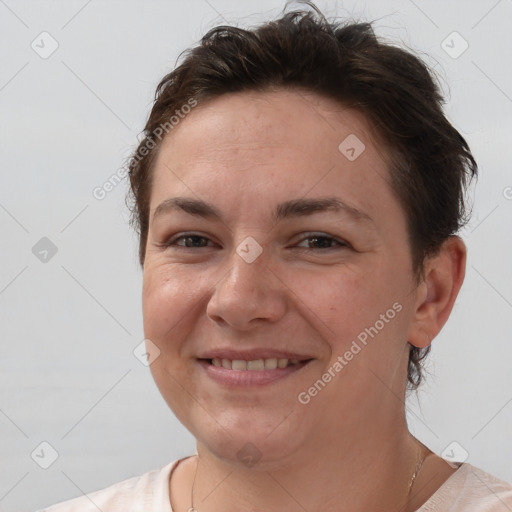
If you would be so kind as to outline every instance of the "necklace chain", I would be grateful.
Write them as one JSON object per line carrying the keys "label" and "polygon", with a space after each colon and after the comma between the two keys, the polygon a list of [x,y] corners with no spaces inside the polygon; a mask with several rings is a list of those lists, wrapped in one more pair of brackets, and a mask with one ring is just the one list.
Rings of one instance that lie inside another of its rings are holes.
{"label": "necklace chain", "polygon": [[191,491],[191,505],[187,512],[197,512],[195,508],[194,509],[193,496],[194,488],[198,470],[199,462],[199,456],[197,453],[197,459],[196,468],[195,472],[192,486]]}
{"label": "necklace chain", "polygon": [[411,493],[413,485],[418,474],[421,469],[424,462],[428,455],[428,450],[422,457],[422,453],[423,451],[421,447],[420,449],[420,456],[418,459],[415,470],[409,482],[407,498],[408,500]]}
{"label": "necklace chain", "polygon": [[[424,462],[428,455],[428,451],[422,456],[423,451],[420,447],[420,455],[417,462],[415,469],[409,481],[408,487],[407,500],[408,501],[413,486],[417,476],[421,469]],[[193,496],[194,492],[194,488],[198,470],[199,464],[199,457],[197,454],[197,462],[193,481],[191,491],[191,505],[187,512],[198,512],[194,507]]]}

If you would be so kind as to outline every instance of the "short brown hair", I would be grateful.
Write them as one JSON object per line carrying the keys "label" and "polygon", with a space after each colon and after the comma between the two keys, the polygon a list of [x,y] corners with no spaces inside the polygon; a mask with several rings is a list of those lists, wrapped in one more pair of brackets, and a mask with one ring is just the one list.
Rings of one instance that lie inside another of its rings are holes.
{"label": "short brown hair", "polygon": [[[229,26],[220,26],[210,30],[196,47],[188,50],[182,63],[160,81],[156,90],[154,104],[144,129],[144,136],[129,162],[131,224],[139,234],[139,262],[144,265],[149,222],[149,210],[153,165],[162,141],[162,127],[172,128],[171,118],[193,99],[198,104],[227,93],[245,91],[262,91],[278,88],[297,88],[310,91],[358,109],[363,113],[385,143],[390,164],[391,185],[406,214],[412,261],[417,280],[421,278],[425,259],[438,251],[444,241],[459,230],[468,220],[465,198],[465,190],[472,178],[477,175],[477,165],[465,140],[446,118],[442,109],[444,101],[434,74],[420,59],[408,51],[383,42],[375,35],[371,23],[328,21],[313,3],[306,2],[314,11],[300,10],[287,13],[280,18],[250,30]],[[431,348],[420,349],[411,345],[408,372],[408,389],[417,389],[422,379],[422,362]]]}

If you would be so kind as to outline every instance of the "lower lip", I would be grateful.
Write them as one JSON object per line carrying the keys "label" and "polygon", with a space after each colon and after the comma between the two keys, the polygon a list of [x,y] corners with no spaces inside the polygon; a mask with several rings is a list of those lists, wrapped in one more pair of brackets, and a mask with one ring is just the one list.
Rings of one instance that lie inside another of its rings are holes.
{"label": "lower lip", "polygon": [[199,364],[203,367],[209,377],[220,384],[230,387],[251,387],[267,385],[274,382],[281,380],[298,371],[305,367],[311,360],[294,365],[289,365],[284,368],[279,368],[272,370],[232,370],[216,366],[205,360],[198,360]]}

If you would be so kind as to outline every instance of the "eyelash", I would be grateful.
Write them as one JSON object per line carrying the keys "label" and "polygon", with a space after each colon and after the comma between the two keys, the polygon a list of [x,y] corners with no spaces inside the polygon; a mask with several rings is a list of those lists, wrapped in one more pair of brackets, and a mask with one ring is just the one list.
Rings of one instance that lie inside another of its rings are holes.
{"label": "eyelash", "polygon": [[[338,244],[338,248],[337,246],[322,248],[317,248],[317,249],[325,252],[330,250],[347,248],[351,246],[347,243],[330,236],[317,233],[309,234],[309,236],[303,238],[298,242],[301,243],[307,240],[318,239],[328,240],[329,241]],[[191,234],[186,234],[175,237],[172,238],[162,244],[163,247],[173,247],[171,246],[179,247],[182,249],[200,249],[206,247],[188,247],[181,245],[175,245],[180,240],[191,238],[197,238],[199,239],[210,240],[206,237],[198,234],[190,233]],[[316,250],[308,247],[300,247],[300,249],[311,250]]]}

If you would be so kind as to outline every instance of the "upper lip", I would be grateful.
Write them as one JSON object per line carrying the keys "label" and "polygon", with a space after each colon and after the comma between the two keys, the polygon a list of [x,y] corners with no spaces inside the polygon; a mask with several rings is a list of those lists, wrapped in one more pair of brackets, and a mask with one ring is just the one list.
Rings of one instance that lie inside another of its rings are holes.
{"label": "upper lip", "polygon": [[266,349],[260,348],[248,350],[238,350],[226,348],[224,349],[219,348],[210,350],[199,356],[198,359],[211,359],[215,358],[233,360],[246,360],[246,361],[262,359],[270,359],[274,358],[279,359],[295,359],[301,361],[312,359],[312,356],[292,352],[273,349]]}

